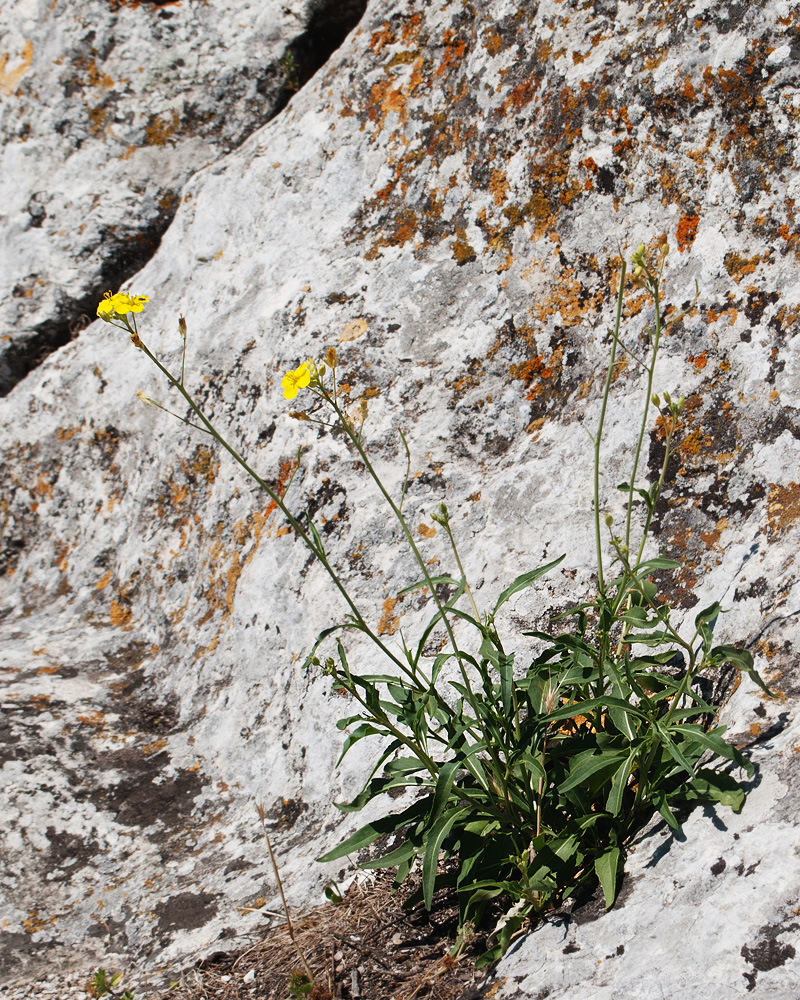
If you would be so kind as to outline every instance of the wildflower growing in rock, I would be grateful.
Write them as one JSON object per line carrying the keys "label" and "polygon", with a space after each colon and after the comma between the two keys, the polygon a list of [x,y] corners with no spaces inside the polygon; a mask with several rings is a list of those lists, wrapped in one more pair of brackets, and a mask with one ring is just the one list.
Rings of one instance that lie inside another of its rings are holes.
{"label": "wildflower growing in rock", "polygon": [[120,292],[113,295],[110,291],[105,294],[104,298],[97,307],[97,316],[105,322],[112,322],[116,319],[123,318],[129,313],[140,313],[145,305],[150,299],[146,296],[133,296]]}
{"label": "wildflower growing in rock", "polygon": [[294,399],[297,395],[299,390],[309,386],[311,379],[311,373],[309,367],[309,362],[303,362],[297,369],[288,371],[283,377],[281,383],[284,393],[284,398],[289,399]]}

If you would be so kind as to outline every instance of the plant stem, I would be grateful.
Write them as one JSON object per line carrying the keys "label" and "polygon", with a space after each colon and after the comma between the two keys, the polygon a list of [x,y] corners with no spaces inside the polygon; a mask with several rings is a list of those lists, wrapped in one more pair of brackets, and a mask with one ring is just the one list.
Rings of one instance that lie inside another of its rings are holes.
{"label": "plant stem", "polygon": [[286,505],[280,495],[250,467],[242,457],[217,431],[184,387],[144,344],[140,341],[140,348],[146,355],[177,389],[211,435],[233,458],[243,469],[267,494],[280,510],[291,526],[307,547],[319,561],[348,605],[359,627],[381,650],[394,663],[418,685],[418,680],[403,662],[380,639],[366,623],[357,607],[325,556]]}
{"label": "plant stem", "polygon": [[623,257],[619,281],[615,323],[612,335],[613,339],[610,359],[605,382],[597,431],[594,440],[594,507],[596,554],[598,574],[598,590],[602,596],[605,591],[602,551],[602,541],[600,525],[599,481],[600,475],[600,452],[605,419],[616,356],[624,297],[624,287],[626,272],[626,263]]}

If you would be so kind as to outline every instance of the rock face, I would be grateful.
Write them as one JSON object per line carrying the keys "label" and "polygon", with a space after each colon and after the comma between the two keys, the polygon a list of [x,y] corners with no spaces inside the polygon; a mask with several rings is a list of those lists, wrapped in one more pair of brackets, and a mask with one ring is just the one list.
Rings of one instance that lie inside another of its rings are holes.
{"label": "rock face", "polygon": [[[267,804],[291,903],[308,904],[341,868],[311,861],[357,824],[331,804],[354,791],[370,764],[367,751],[336,769],[344,700],[302,662],[314,636],[346,610],[266,500],[208,440],[135,399],[137,385],[171,408],[175,397],[123,334],[97,323],[73,331],[35,368],[26,345],[77,311],[92,314],[93,295],[143,264],[130,289],[151,299],[141,318],[142,338],[174,368],[180,361],[177,313],[189,320],[188,384],[262,476],[286,484],[305,445],[289,497],[316,518],[333,561],[383,634],[414,631],[425,609],[396,593],[417,576],[394,528],[340,440],[288,419],[280,373],[337,343],[351,399],[368,398],[367,437],[382,473],[398,489],[404,470],[397,425],[412,444],[408,513],[436,566],[452,570],[429,514],[446,497],[479,598],[486,606],[515,575],[567,551],[561,570],[508,606],[509,638],[592,590],[591,449],[586,431],[596,425],[620,251],[666,234],[672,244],[667,295],[675,307],[657,383],[688,398],[678,463],[656,526],[658,545],[684,563],[669,592],[691,624],[694,605],[720,600],[729,610],[717,632],[748,647],[780,696],[768,702],[742,682],[721,713],[735,743],[748,746],[758,772],[743,813],[693,813],[674,839],[655,826],[639,839],[622,897],[612,912],[556,916],[519,944],[497,969],[497,997],[689,997],[714,981],[721,996],[797,996],[797,751],[800,488],[800,309],[798,199],[798,11],[782,0],[757,5],[712,3],[373,3],[339,50],[277,117],[280,59],[315,11],[265,5],[56,3],[5,5],[3,42],[2,315],[8,334],[2,433],[3,863],[0,941],[6,978],[37,968],[103,961],[168,975],[199,954],[244,943],[263,928],[275,891],[251,800]],[[605,494],[613,511],[645,385],[633,361],[618,373],[605,460]],[[634,288],[625,303],[631,344],[651,318]],[[353,643],[353,658],[375,655]]]}
{"label": "rock face", "polygon": [[0,7],[0,99],[0,192],[3,270],[0,284],[0,395],[6,393],[49,352],[65,344],[93,320],[98,295],[130,278],[153,255],[180,202],[180,189],[192,174],[234,148],[285,105],[292,93],[316,70],[363,13],[364,2],[267,2],[179,3],[150,0],[88,0],[82,3],[23,0]]}

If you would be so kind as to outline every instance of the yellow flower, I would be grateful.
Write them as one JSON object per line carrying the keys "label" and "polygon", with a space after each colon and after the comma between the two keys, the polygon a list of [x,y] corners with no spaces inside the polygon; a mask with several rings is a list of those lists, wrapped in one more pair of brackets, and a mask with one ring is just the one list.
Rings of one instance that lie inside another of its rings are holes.
{"label": "yellow flower", "polygon": [[97,316],[106,322],[111,322],[115,319],[120,318],[131,312],[136,313],[141,312],[144,306],[150,299],[146,296],[133,296],[120,292],[113,295],[110,291],[105,294],[104,298],[97,307]]}
{"label": "yellow flower", "polygon": [[281,383],[284,392],[284,396],[287,400],[294,399],[297,395],[299,390],[305,388],[310,384],[311,378],[311,374],[308,362],[304,362],[295,370],[291,370],[283,376]]}

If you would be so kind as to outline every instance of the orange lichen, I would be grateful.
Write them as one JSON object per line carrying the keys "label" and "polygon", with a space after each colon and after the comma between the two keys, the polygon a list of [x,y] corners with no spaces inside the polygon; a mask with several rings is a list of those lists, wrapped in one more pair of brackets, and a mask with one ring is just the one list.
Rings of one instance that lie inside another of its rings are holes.
{"label": "orange lichen", "polygon": [[124,627],[128,625],[132,617],[132,611],[130,607],[127,607],[116,600],[112,600],[109,616],[112,624],[116,627]]}
{"label": "orange lichen", "polygon": [[698,371],[702,370],[706,367],[708,358],[707,357],[707,352],[705,350],[698,355],[689,355],[688,359]]}
{"label": "orange lichen", "polygon": [[434,537],[436,534],[436,529],[432,527],[428,526],[423,523],[420,523],[417,530],[419,534],[428,539]]}
{"label": "orange lichen", "polygon": [[755,255],[751,258],[747,258],[742,256],[735,251],[731,251],[725,255],[724,261],[726,269],[735,282],[738,284],[746,274],[750,274],[754,272],[757,264],[761,263],[761,256]]}
{"label": "orange lichen", "polygon": [[509,186],[505,172],[502,169],[496,168],[492,171],[489,184],[489,191],[496,206],[501,206],[507,197]]}
{"label": "orange lichen", "polygon": [[7,52],[0,55],[0,92],[6,97],[11,97],[17,89],[19,82],[32,66],[33,46],[30,41],[26,41],[24,45],[20,63],[12,70],[7,71],[6,67],[9,56]]}
{"label": "orange lichen", "polygon": [[770,533],[774,535],[780,534],[800,519],[800,485],[792,481],[786,487],[770,484],[767,505],[767,516]]}
{"label": "orange lichen", "polygon": [[145,145],[152,146],[163,146],[176,141],[176,134],[179,128],[180,120],[177,110],[173,109],[170,121],[158,115],[151,116],[145,131]]}
{"label": "orange lichen", "polygon": [[147,744],[142,747],[142,752],[146,755],[159,752],[168,746],[168,741],[162,737],[158,737],[154,742]]}
{"label": "orange lichen", "polygon": [[699,216],[695,215],[684,215],[678,223],[676,237],[678,245],[679,251],[682,252],[692,245],[696,237],[699,223]]}
{"label": "orange lichen", "polygon": [[392,635],[396,633],[400,624],[399,620],[400,616],[395,616],[394,611],[399,599],[397,598],[387,598],[383,603],[383,613],[378,624],[377,629],[378,635]]}

